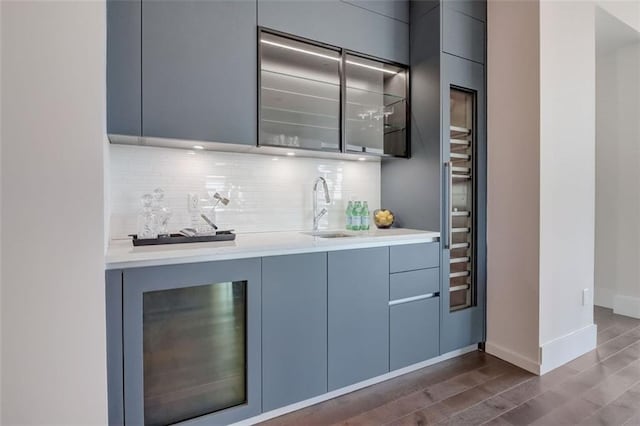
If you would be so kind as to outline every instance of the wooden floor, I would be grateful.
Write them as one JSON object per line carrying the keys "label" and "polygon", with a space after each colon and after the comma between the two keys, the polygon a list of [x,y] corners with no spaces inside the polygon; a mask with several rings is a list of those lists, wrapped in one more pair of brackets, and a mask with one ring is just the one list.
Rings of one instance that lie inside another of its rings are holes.
{"label": "wooden floor", "polygon": [[535,376],[485,353],[475,352],[425,368],[415,372],[267,421],[265,425],[417,425],[432,424],[471,425],[523,425],[527,424],[546,425],[583,424],[640,426],[640,320],[614,315],[611,310],[595,307],[595,321],[598,326],[598,345],[597,349],[541,377]]}

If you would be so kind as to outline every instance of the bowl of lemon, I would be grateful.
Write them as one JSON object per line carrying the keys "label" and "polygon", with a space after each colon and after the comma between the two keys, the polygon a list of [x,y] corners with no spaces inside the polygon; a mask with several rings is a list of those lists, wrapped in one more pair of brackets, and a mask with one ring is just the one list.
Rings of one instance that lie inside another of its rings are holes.
{"label": "bowl of lemon", "polygon": [[390,210],[384,209],[376,209],[373,216],[375,225],[379,229],[386,229],[390,228],[393,224],[395,220],[395,216]]}

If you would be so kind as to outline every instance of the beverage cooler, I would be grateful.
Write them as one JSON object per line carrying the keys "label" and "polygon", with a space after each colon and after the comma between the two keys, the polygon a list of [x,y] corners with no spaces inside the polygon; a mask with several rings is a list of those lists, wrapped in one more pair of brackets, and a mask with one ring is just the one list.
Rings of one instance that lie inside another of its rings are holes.
{"label": "beverage cooler", "polygon": [[442,240],[443,244],[443,293],[441,351],[445,352],[465,345],[484,340],[484,314],[486,270],[485,228],[486,194],[486,145],[484,81],[484,66],[448,55],[443,55],[443,106],[442,110],[443,126],[442,130],[443,188]]}

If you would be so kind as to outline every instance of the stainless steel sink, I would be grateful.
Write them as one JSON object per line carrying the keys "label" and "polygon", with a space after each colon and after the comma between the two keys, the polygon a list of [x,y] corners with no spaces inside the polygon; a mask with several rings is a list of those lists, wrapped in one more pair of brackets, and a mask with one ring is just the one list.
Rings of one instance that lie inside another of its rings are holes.
{"label": "stainless steel sink", "polygon": [[327,231],[321,232],[323,231],[319,232],[303,232],[303,234],[321,238],[340,238],[355,237],[356,235],[343,232],[335,231]]}

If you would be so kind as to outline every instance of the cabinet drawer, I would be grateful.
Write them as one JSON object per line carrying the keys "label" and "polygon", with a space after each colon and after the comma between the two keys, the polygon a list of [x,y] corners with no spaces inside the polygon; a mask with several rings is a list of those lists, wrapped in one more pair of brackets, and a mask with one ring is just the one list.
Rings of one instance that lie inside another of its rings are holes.
{"label": "cabinet drawer", "polygon": [[440,287],[439,282],[439,268],[432,268],[392,274],[390,277],[390,301],[439,292]]}
{"label": "cabinet drawer", "polygon": [[390,370],[396,370],[434,357],[439,354],[439,297],[427,299],[396,305],[390,307]]}
{"label": "cabinet drawer", "polygon": [[390,272],[392,273],[416,270],[421,269],[439,267],[439,242],[427,243],[394,246],[390,247]]}

